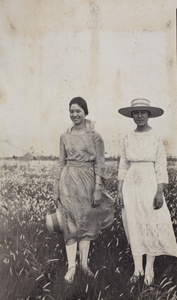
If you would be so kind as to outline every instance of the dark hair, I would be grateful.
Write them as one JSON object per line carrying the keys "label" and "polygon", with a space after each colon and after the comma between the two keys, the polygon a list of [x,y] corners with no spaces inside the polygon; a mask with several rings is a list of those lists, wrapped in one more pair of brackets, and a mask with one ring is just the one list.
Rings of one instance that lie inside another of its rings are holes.
{"label": "dark hair", "polygon": [[81,97],[76,97],[72,99],[69,104],[69,108],[70,108],[72,104],[76,104],[80,106],[84,111],[85,115],[88,115],[88,109],[86,101]]}

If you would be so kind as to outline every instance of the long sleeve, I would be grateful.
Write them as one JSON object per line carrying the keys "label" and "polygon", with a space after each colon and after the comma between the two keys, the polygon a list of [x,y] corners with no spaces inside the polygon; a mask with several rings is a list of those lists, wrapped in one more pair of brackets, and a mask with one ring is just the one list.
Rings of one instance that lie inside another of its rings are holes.
{"label": "long sleeve", "polygon": [[168,183],[167,163],[165,147],[163,141],[161,137],[159,137],[157,152],[155,164],[155,168],[157,179],[157,183]]}
{"label": "long sleeve", "polygon": [[60,179],[61,174],[62,170],[66,164],[66,152],[63,140],[63,138],[61,135],[60,140],[60,149],[59,160],[55,168],[55,179],[58,180]]}
{"label": "long sleeve", "polygon": [[125,140],[124,138],[123,148],[122,146],[122,151],[119,164],[118,173],[118,180],[124,180],[128,169],[129,169],[130,165],[130,163],[128,159],[127,161],[125,146]]}
{"label": "long sleeve", "polygon": [[94,132],[92,136],[95,148],[96,154],[96,156],[94,162],[94,169],[95,175],[97,175],[105,179],[107,178],[106,174],[105,163],[105,153],[104,142],[102,138],[98,133]]}

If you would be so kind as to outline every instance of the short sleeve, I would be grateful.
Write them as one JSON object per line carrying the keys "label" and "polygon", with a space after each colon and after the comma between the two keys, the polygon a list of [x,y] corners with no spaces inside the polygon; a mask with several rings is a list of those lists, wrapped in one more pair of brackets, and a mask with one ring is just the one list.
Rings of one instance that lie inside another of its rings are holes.
{"label": "short sleeve", "polygon": [[157,179],[157,183],[168,183],[167,163],[167,161],[165,147],[163,140],[160,135],[158,138],[157,154],[156,155],[155,168]]}
{"label": "short sleeve", "polygon": [[56,180],[60,180],[60,178],[62,170],[66,164],[66,152],[64,143],[63,138],[63,136],[61,136],[60,139],[60,145],[59,149],[60,147],[59,159],[57,164],[55,168],[55,178]]}

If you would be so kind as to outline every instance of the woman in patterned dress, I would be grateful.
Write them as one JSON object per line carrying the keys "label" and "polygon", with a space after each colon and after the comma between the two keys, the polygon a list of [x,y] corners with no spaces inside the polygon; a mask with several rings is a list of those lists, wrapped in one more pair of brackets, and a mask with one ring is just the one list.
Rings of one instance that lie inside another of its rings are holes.
{"label": "woman in patterned dress", "polygon": [[[135,130],[125,136],[120,161],[118,173],[118,197],[117,202],[122,208],[122,215],[123,223],[128,242],[129,242],[134,262],[134,274],[130,279],[131,283],[136,283],[140,276],[144,276],[144,282],[148,285],[152,283],[154,278],[154,272],[153,268],[155,257],[161,255],[166,255],[177,256],[177,246],[169,212],[163,194],[163,187],[164,183],[168,183],[165,148],[160,133],[148,126],[148,119],[163,115],[163,109],[150,106],[150,101],[146,99],[135,99],[131,102],[131,106],[119,109],[119,113],[127,117],[133,118],[137,126]],[[142,258],[146,253],[146,261],[145,274],[144,274]]]}
{"label": "woman in patterned dress", "polygon": [[93,276],[93,274],[88,267],[88,256],[90,244],[90,240],[96,239],[101,229],[107,227],[113,222],[114,216],[114,203],[112,199],[104,189],[104,180],[106,177],[104,155],[104,143],[100,135],[95,131],[93,122],[85,118],[88,114],[88,109],[86,101],[80,97],[76,97],[71,100],[69,104],[70,118],[74,124],[63,133],[60,138],[60,151],[59,162],[56,168],[56,178],[54,186],[54,193],[53,197],[55,201],[60,201],[67,218],[67,229],[64,233],[68,263],[68,270],[65,276],[65,280],[72,283],[76,270],[76,259],[77,243],[79,244],[80,262],[81,268],[86,275]]}

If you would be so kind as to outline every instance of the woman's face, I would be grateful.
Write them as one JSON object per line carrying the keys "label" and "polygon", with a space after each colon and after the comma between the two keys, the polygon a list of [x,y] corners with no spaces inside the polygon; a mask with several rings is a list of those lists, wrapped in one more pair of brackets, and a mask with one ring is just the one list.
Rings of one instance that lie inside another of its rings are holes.
{"label": "woman's face", "polygon": [[70,112],[70,117],[74,124],[76,125],[80,125],[80,124],[84,123],[85,117],[85,113],[83,109],[77,104],[72,104],[69,110]]}
{"label": "woman's face", "polygon": [[141,127],[145,126],[148,122],[149,116],[149,112],[146,110],[138,110],[140,111],[136,110],[138,111],[134,111],[132,112],[132,116],[134,120],[134,121],[137,125],[137,126]]}

